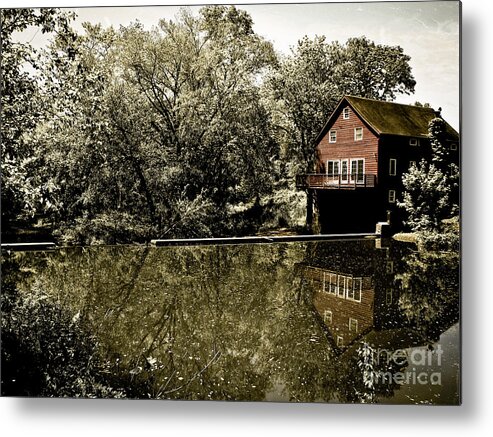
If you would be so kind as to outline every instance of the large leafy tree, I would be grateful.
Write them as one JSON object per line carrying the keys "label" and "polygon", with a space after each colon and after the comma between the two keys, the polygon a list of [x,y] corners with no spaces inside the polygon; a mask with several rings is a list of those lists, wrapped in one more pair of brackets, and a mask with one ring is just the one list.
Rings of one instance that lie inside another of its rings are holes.
{"label": "large leafy tree", "polygon": [[211,203],[212,212],[217,215],[236,202],[256,198],[269,187],[269,159],[276,153],[269,131],[269,118],[259,99],[256,79],[275,59],[272,47],[253,32],[251,18],[244,12],[231,7],[207,7],[202,9],[200,17],[195,17],[184,10],[175,22],[160,20],[159,29],[149,33],[137,27],[127,29],[124,36],[125,42],[123,60],[125,78],[148,100],[154,119],[153,126],[159,139],[159,146],[166,156],[166,182],[181,199],[188,202],[201,198]]}
{"label": "large leafy tree", "polygon": [[1,9],[1,16],[1,97],[1,121],[2,155],[1,167],[2,179],[2,230],[7,232],[16,220],[32,217],[44,204],[47,192],[51,189],[35,178],[33,171],[39,164],[37,153],[29,135],[41,121],[47,117],[46,110],[40,98],[40,90],[36,72],[40,67],[39,55],[29,42],[23,42],[15,38],[15,34],[32,27],[43,33],[49,33],[65,41],[68,47],[75,37],[69,25],[73,15],[51,8],[37,9]]}
{"label": "large leafy tree", "polygon": [[205,236],[239,231],[230,219],[245,205],[258,204],[261,195],[270,191],[272,184],[272,157],[277,154],[276,145],[271,136],[269,116],[259,97],[259,76],[276,61],[272,46],[253,32],[251,19],[247,14],[232,7],[205,7],[197,17],[184,10],[172,21],[161,20],[157,28],[147,32],[138,23],[116,31],[86,24],[84,35],[79,37],[70,52],[57,41],[50,48],[44,68],[44,97],[46,102],[52,102],[54,117],[37,130],[37,141],[44,147],[50,182],[56,187],[50,202],[55,205],[56,217],[65,236],[77,241],[117,241],[163,236]]}

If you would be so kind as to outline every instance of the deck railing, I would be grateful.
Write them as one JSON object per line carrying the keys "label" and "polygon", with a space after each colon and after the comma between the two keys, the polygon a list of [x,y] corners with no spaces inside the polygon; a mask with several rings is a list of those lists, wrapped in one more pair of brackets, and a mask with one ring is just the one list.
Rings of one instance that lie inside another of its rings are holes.
{"label": "deck railing", "polygon": [[372,188],[376,186],[376,174],[361,174],[355,175],[339,174],[335,175],[321,174],[317,174],[302,174],[296,176],[296,184],[297,188],[324,189],[345,189],[368,188]]}

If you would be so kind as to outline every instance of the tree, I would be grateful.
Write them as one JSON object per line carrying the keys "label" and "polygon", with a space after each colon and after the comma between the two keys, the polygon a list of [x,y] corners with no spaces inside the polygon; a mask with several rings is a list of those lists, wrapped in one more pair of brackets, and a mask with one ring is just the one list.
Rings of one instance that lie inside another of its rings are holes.
{"label": "tree", "polygon": [[444,174],[433,164],[428,163],[423,159],[418,166],[412,166],[407,173],[403,174],[402,180],[404,186],[403,201],[398,203],[399,206],[405,209],[408,214],[406,224],[414,231],[428,231],[440,229],[441,221],[449,216],[450,208],[450,188],[447,184]]}
{"label": "tree", "polygon": [[[308,173],[315,171],[315,141],[325,122],[342,96],[348,94],[382,100],[392,100],[398,94],[409,94],[414,92],[415,83],[409,64],[410,57],[404,54],[402,48],[376,44],[364,37],[349,39],[344,45],[337,42],[327,43],[324,37],[316,37],[312,40],[306,37],[300,40],[290,56],[285,57],[267,83],[267,92],[271,97],[278,142],[282,143],[282,150],[287,159],[295,162],[294,171]],[[307,222],[311,221],[311,200],[308,196],[307,207]]]}
{"label": "tree", "polygon": [[[169,204],[163,211],[163,227],[160,234],[192,233],[203,223],[204,227],[197,235],[212,235],[231,231],[223,225],[230,209],[240,202],[258,201],[261,194],[269,191],[271,186],[270,175],[271,157],[276,154],[275,143],[271,138],[268,114],[260,102],[257,81],[259,75],[275,61],[272,46],[253,32],[251,18],[244,12],[232,7],[203,7],[198,18],[183,9],[175,22],[160,20],[159,30],[148,32],[136,27],[126,29],[123,35],[122,63],[125,80],[147,100],[154,130],[159,143],[157,147],[166,163],[166,170],[163,179]],[[206,221],[198,220],[197,211],[208,211]],[[186,215],[191,208],[194,218]]]}
{"label": "tree", "polygon": [[24,218],[32,217],[43,204],[50,187],[42,185],[33,175],[33,169],[39,165],[38,159],[29,135],[45,116],[45,109],[39,97],[40,91],[36,73],[40,67],[37,53],[30,43],[16,41],[13,35],[26,29],[30,26],[34,26],[43,33],[50,33],[65,40],[68,46],[73,37],[69,24],[74,15],[51,8],[36,9],[1,9],[2,70],[1,94],[2,120],[1,132],[2,140],[2,160],[1,164],[2,182],[2,230],[8,232],[15,221]]}
{"label": "tree", "polygon": [[349,38],[344,46],[334,42],[334,50],[338,60],[336,68],[336,75],[335,80],[341,93],[380,100],[394,100],[398,94],[413,94],[416,83],[413,77],[409,63],[411,58],[405,54],[401,46],[391,46],[376,44],[365,37]]}
{"label": "tree", "polygon": [[244,232],[255,220],[245,216],[249,209],[260,203],[260,197],[272,190],[272,168],[277,146],[270,133],[270,117],[259,96],[259,78],[277,60],[271,45],[253,32],[251,17],[233,7],[204,7],[198,17],[183,9],[174,21],[160,20],[159,27],[147,32],[137,23],[116,31],[86,24],[84,35],[79,36],[70,52],[57,40],[45,55],[43,97],[55,115],[36,130],[37,142],[43,149],[50,182],[56,187],[50,201],[56,208],[55,219],[62,234],[73,242],[146,240],[153,237],[206,236]]}
{"label": "tree", "polygon": [[403,201],[397,205],[405,210],[408,217],[406,223],[414,231],[439,231],[443,228],[441,220],[452,217],[458,213],[459,189],[459,167],[451,161],[449,147],[446,140],[445,122],[441,117],[436,117],[429,122],[429,134],[431,150],[431,164],[423,159],[418,166],[411,167],[408,172],[403,174],[402,180],[404,187]]}

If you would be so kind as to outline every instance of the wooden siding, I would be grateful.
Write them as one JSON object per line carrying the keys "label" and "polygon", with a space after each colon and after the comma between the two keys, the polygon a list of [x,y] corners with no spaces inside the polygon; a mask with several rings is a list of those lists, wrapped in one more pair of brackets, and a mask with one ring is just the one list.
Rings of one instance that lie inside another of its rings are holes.
{"label": "wooden siding", "polygon": [[[332,335],[335,343],[337,344],[337,336],[342,337],[344,343],[338,347],[346,348],[363,333],[373,327],[374,321],[374,312],[373,308],[374,302],[374,289],[362,289],[362,302],[357,302],[335,296],[326,292],[320,291],[314,293],[313,304],[322,319]],[[349,329],[349,318],[357,320],[358,328],[357,332]],[[324,319],[324,315],[326,311],[332,311],[332,320]]]}
{"label": "wooden siding", "polygon": [[[342,112],[345,106],[340,108],[340,110],[335,120],[321,140],[316,149],[317,157],[317,171],[322,172],[327,160],[335,160],[357,158],[365,158],[365,174],[377,174],[378,168],[378,138],[350,107],[349,112],[349,119],[343,119]],[[354,141],[354,129],[358,127],[363,127],[363,140],[359,141]],[[337,130],[337,139],[335,143],[329,143],[330,130]]]}

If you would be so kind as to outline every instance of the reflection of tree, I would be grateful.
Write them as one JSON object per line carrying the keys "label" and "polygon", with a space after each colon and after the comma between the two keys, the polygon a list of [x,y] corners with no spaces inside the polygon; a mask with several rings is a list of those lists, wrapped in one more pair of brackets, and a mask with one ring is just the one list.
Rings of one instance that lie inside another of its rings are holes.
{"label": "reflection of tree", "polygon": [[[307,260],[323,269],[327,263],[359,275],[370,275],[372,271],[381,278],[374,281],[377,286],[392,277],[385,270],[386,254],[371,249],[373,242],[351,244],[333,243],[151,248],[129,247],[72,248],[45,254],[22,254],[17,265],[5,265],[13,274],[12,281],[23,294],[35,288],[44,290],[50,301],[65,310],[68,320],[79,316],[97,343],[98,355],[104,358],[107,385],[129,397],[188,399],[262,400],[271,393],[292,401],[330,401],[351,402],[392,396],[395,386],[375,387],[375,394],[367,393],[358,363],[357,344],[343,350],[336,349],[328,340],[328,334],[313,304],[315,289],[311,281],[301,276],[295,266]],[[397,283],[402,289],[400,307],[412,324],[419,323],[421,336],[434,336],[446,329],[447,311],[455,312],[457,292],[457,255],[405,254],[397,265]],[[372,339],[381,338],[388,326],[383,322]]]}
{"label": "reflection of tree", "polygon": [[459,315],[459,254],[454,252],[441,253],[435,252],[420,251],[409,254],[403,258],[401,269],[395,278],[396,283],[401,289],[399,304],[401,310],[408,320],[432,340],[437,338],[443,331],[458,321]]}
{"label": "reflection of tree", "polygon": [[[2,257],[2,381],[2,395],[11,396],[64,397],[123,397],[124,393],[109,386],[106,376],[108,369],[104,360],[100,359],[96,339],[89,331],[84,319],[80,318],[80,312],[74,315],[55,300],[51,299],[39,285],[31,280],[32,273],[43,264],[44,258],[36,258],[29,268],[26,257],[15,255]],[[23,293],[17,288],[17,284],[25,281],[31,284],[29,293]]]}
{"label": "reflection of tree", "polygon": [[286,339],[293,337],[286,329],[294,330],[296,325],[279,326],[276,312],[284,311],[284,290],[293,290],[292,266],[299,256],[298,246],[280,245],[275,246],[244,246],[176,248],[105,248],[73,249],[47,255],[47,267],[38,274],[38,283],[49,290],[51,297],[62,304],[74,314],[79,313],[90,321],[94,333],[100,340],[100,349],[114,368],[112,384],[126,389],[128,396],[167,397],[193,399],[263,399],[275,367],[267,364],[272,355],[272,330],[280,330]]}

